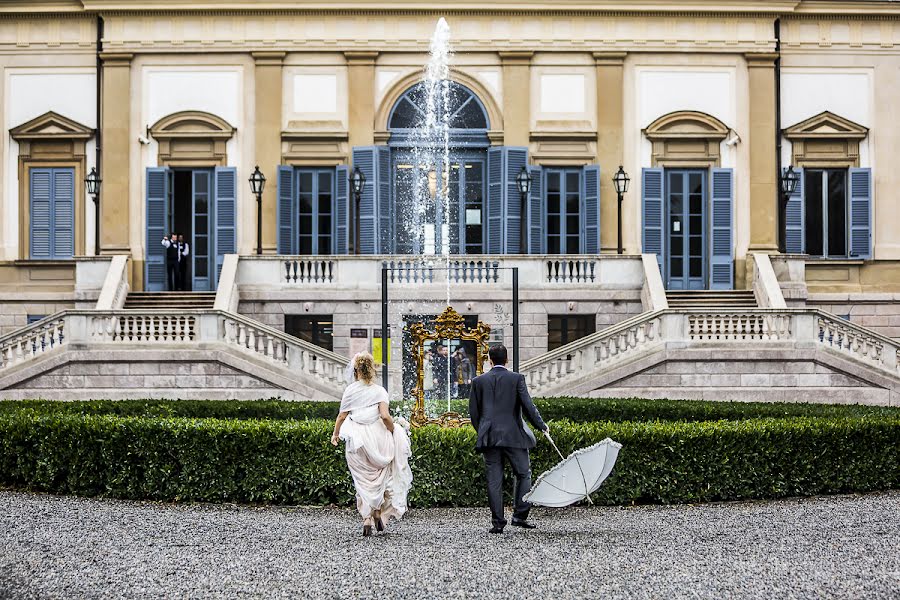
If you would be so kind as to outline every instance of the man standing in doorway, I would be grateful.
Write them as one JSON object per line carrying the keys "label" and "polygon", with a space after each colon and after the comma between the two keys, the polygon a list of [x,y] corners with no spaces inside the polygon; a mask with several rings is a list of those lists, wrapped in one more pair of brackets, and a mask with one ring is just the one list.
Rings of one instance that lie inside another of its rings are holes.
{"label": "man standing in doorway", "polygon": [[173,291],[179,289],[181,282],[180,264],[178,248],[177,236],[173,231],[168,238],[163,238],[161,244],[165,247],[166,257],[165,261],[166,265],[168,290]]}
{"label": "man standing in doorway", "polygon": [[183,291],[186,289],[186,285],[188,266],[188,257],[190,253],[190,248],[188,243],[184,241],[184,235],[179,233],[177,237],[178,251],[179,274],[180,276],[179,289]]}

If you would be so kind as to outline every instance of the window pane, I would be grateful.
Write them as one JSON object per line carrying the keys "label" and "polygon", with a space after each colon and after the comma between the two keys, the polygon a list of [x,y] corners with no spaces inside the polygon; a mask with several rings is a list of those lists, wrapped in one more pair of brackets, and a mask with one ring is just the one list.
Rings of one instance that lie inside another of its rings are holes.
{"label": "window pane", "polygon": [[311,215],[301,215],[299,222],[299,232],[302,236],[303,234],[310,235],[313,233],[313,220]]}
{"label": "window pane", "polygon": [[310,214],[313,212],[313,208],[312,195],[307,193],[302,193],[299,197],[299,212],[302,214]]}
{"label": "window pane", "polygon": [[689,276],[693,278],[698,278],[703,276],[703,270],[702,259],[698,257],[693,257],[689,259]]}
{"label": "window pane", "polygon": [[208,198],[205,194],[203,195],[196,195],[195,198],[195,210],[194,208],[196,214],[208,214]]}
{"label": "window pane", "polygon": [[673,277],[683,277],[683,260],[680,256],[678,257],[673,256],[670,261],[670,275]]}
{"label": "window pane", "polygon": [[313,190],[312,180],[313,176],[312,172],[308,171],[301,171],[298,176],[298,190],[301,194],[304,193],[311,194]]}
{"label": "window pane", "polygon": [[288,334],[328,350],[333,350],[333,317],[330,315],[284,315],[284,331]]}
{"label": "window pane", "polygon": [[690,254],[694,256],[700,256],[702,253],[702,236],[691,236],[689,242],[690,250]]}
{"label": "window pane", "polygon": [[547,173],[546,179],[547,191],[548,195],[553,193],[558,194],[560,191],[560,176],[559,172],[551,171]]}
{"label": "window pane", "polygon": [[195,248],[193,248],[193,252],[198,255],[208,255],[208,238],[205,236],[198,236],[195,241]]}
{"label": "window pane", "polygon": [[553,235],[560,233],[560,217],[552,214],[548,214],[547,219],[547,230],[548,234]]}
{"label": "window pane", "polygon": [[846,191],[846,171],[830,170],[827,172],[828,194],[828,256],[847,256]]}
{"label": "window pane", "polygon": [[566,192],[575,194],[577,196],[580,192],[580,172],[573,170],[566,170]]}
{"label": "window pane", "polygon": [[579,196],[576,194],[567,194],[566,212],[571,215],[576,215],[576,219],[579,212]]}
{"label": "window pane", "polygon": [[571,213],[566,218],[566,231],[567,235],[579,235],[579,218],[577,214],[573,216]]}
{"label": "window pane", "polygon": [[690,213],[698,215],[702,213],[702,196],[695,194],[690,194],[690,204],[689,209]]}
{"label": "window pane", "polygon": [[319,187],[318,191],[320,195],[330,195],[332,191],[332,175],[330,171],[320,171],[318,175],[318,181]]}
{"label": "window pane", "polygon": [[299,243],[299,250],[300,254],[308,255],[312,255],[312,236],[300,236]]}
{"label": "window pane", "polygon": [[547,243],[547,252],[550,254],[560,254],[560,246],[559,237],[551,235],[552,236],[548,236]]}
{"label": "window pane", "polygon": [[196,256],[194,263],[194,276],[202,278],[208,276],[208,259],[204,257]]}
{"label": "window pane", "polygon": [[822,205],[823,178],[824,174],[822,170],[807,170],[804,177],[805,191],[805,223],[806,253],[812,256],[822,256],[824,252],[823,231],[824,223]]}
{"label": "window pane", "polygon": [[567,236],[567,242],[566,253],[571,254],[578,254],[580,250],[579,240],[579,236]]}
{"label": "window pane", "polygon": [[320,235],[318,242],[318,254],[331,254],[331,235]]}

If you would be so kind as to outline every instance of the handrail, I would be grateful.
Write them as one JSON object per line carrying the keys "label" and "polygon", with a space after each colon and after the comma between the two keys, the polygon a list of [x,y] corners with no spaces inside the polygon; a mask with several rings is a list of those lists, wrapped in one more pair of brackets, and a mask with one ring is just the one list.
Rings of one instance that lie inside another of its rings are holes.
{"label": "handrail", "polygon": [[522,362],[519,370],[523,372],[540,365],[572,354],[596,343],[620,334],[635,326],[669,314],[702,315],[807,315],[820,317],[847,328],[860,335],[876,339],[888,347],[900,351],[900,343],[886,336],[843,319],[832,313],[816,308],[704,308],[674,309],[670,308],[661,310],[642,313],[595,333],[576,340],[542,355]]}
{"label": "handrail", "polygon": [[214,310],[220,315],[245,324],[260,330],[271,336],[291,345],[297,346],[304,350],[318,354],[327,359],[346,365],[349,363],[350,359],[321,347],[291,335],[267,325],[239,314],[226,311]]}
{"label": "handrail", "polygon": [[669,309],[641,313],[613,325],[602,330],[576,340],[539,356],[520,363],[520,371],[523,372],[527,369],[548,361],[557,359],[582,349],[595,343],[623,332],[638,324],[651,320],[667,312],[676,312]]}
{"label": "handrail", "polygon": [[18,329],[0,336],[0,346],[16,338],[27,335],[44,327],[66,315],[74,313],[73,309],[64,309]]}

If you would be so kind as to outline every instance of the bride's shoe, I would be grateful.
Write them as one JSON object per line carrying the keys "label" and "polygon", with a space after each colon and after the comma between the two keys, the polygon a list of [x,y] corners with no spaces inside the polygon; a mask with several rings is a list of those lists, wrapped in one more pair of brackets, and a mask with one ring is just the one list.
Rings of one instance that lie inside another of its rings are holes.
{"label": "bride's shoe", "polygon": [[363,530],[363,534],[362,532],[363,537],[368,537],[372,535],[372,525],[368,522],[371,520],[367,519],[364,521]]}
{"label": "bride's shoe", "polygon": [[384,532],[384,524],[379,511],[378,513],[374,514],[375,527],[378,532]]}

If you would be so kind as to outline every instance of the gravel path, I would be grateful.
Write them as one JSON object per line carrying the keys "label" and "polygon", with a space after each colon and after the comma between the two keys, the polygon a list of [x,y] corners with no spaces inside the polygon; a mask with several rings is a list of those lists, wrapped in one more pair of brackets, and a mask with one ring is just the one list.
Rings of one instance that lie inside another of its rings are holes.
{"label": "gravel path", "polygon": [[424,598],[428,597],[533,598],[900,598],[900,493],[674,507],[535,509],[533,519],[540,529],[527,532],[510,528],[501,536],[487,534],[488,509],[446,509],[414,510],[385,534],[363,540],[354,512],[339,509],[250,507],[140,503],[0,492],[0,598]]}

